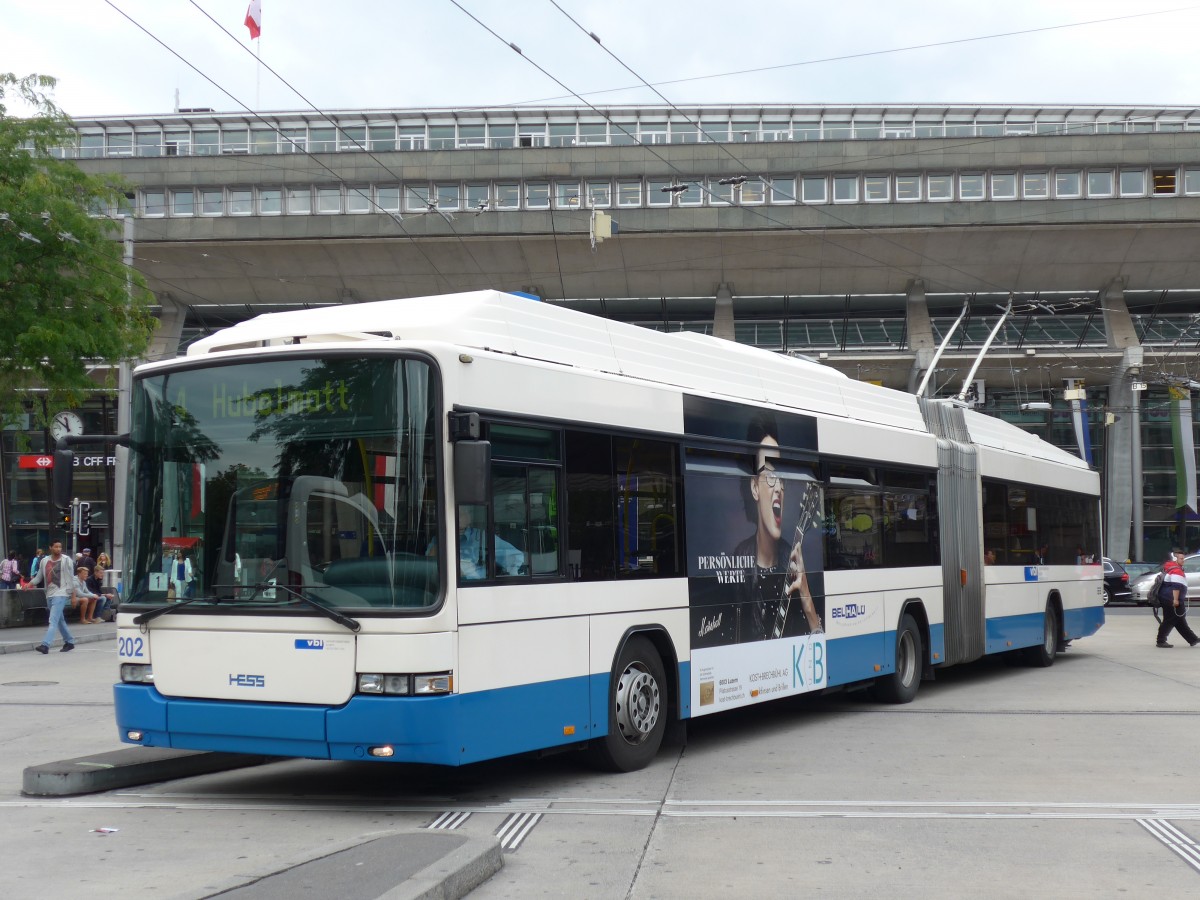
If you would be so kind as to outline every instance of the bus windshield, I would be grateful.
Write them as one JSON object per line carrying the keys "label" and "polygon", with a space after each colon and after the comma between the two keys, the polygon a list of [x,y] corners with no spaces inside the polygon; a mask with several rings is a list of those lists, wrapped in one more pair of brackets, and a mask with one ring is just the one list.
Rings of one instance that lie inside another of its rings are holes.
{"label": "bus windshield", "polygon": [[336,356],[328,358],[281,357],[150,375],[135,382],[131,410],[131,462],[127,512],[131,525],[125,602],[137,606],[189,601],[189,611],[218,605],[256,610],[300,608],[304,597],[328,607],[413,613],[436,605],[441,594],[437,555],[426,553],[438,531],[434,376],[427,362],[411,359]]}

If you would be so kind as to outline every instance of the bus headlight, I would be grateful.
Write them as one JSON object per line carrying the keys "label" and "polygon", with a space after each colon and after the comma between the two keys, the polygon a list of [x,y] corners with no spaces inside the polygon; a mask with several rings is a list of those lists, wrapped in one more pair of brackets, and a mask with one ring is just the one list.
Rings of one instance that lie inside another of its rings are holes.
{"label": "bus headlight", "polygon": [[392,674],[368,673],[358,675],[358,692],[368,694],[378,694],[407,695],[411,693],[410,675],[404,674]]}
{"label": "bus headlight", "polygon": [[415,675],[413,693],[419,695],[451,693],[453,689],[453,675],[449,672]]}
{"label": "bus headlight", "polygon": [[358,692],[363,694],[412,695],[428,695],[453,693],[453,676],[451,672],[442,672],[416,675],[404,674],[366,673],[358,674]]}
{"label": "bus headlight", "polygon": [[139,683],[150,684],[154,682],[154,676],[151,665],[145,664],[132,664],[126,663],[120,665],[120,678],[123,683]]}

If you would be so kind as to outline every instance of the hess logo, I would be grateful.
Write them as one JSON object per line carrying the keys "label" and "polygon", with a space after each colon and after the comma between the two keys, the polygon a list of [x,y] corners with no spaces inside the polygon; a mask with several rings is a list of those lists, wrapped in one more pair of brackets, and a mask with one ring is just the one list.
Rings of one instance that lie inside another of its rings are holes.
{"label": "hess logo", "polygon": [[253,674],[229,674],[228,679],[231,686],[255,688],[261,688],[265,687],[265,676]]}

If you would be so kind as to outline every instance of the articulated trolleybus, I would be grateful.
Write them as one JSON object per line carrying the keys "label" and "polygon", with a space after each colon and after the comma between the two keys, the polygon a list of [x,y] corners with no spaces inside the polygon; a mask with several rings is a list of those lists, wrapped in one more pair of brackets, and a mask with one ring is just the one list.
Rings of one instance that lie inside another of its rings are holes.
{"label": "articulated trolleybus", "polygon": [[584,746],[602,767],[631,771],[652,761],[668,728],[689,718],[807,692],[869,687],[881,701],[907,702],[938,668],[1006,652],[1048,666],[1069,640],[1093,634],[1103,623],[1101,567],[1079,564],[1076,548],[1099,549],[1098,476],[1078,459],[992,417],[848,379],[830,368],[694,334],[665,335],[492,290],[260,316],[192,344],[184,358],[142,365],[133,378],[126,506],[125,598],[118,616],[120,678],[114,701],[121,739],[134,744],[339,760],[385,760],[456,765],[522,752]]}

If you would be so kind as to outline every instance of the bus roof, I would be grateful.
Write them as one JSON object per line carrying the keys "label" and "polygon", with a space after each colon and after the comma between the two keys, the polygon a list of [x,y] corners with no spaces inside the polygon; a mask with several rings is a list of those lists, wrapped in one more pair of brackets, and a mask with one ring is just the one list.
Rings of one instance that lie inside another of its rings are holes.
{"label": "bus roof", "polygon": [[[693,391],[922,432],[928,432],[915,395],[858,381],[813,360],[787,356],[702,334],[681,332],[668,334],[499,291],[487,290],[264,314],[194,342],[186,353],[191,358],[219,352],[293,348],[299,345],[355,342],[432,341],[469,349],[499,353],[654,382]],[[1051,459],[1070,466],[1088,468],[1082,460],[996,418],[973,413],[966,420],[973,440],[1000,450]]]}

